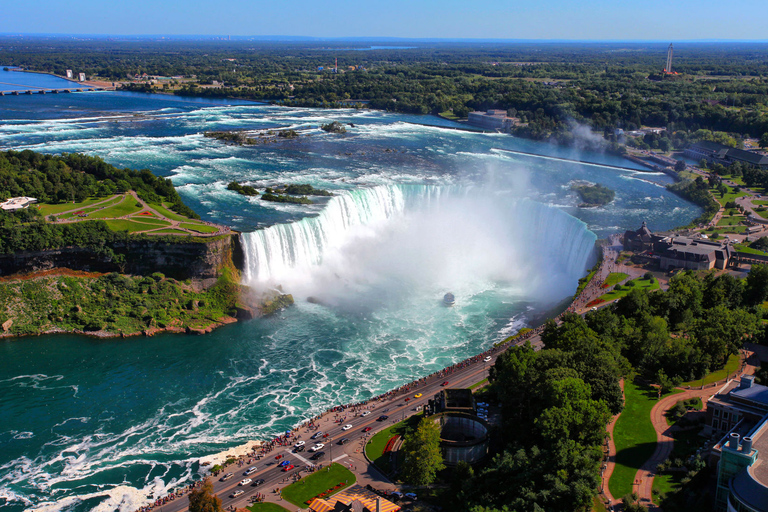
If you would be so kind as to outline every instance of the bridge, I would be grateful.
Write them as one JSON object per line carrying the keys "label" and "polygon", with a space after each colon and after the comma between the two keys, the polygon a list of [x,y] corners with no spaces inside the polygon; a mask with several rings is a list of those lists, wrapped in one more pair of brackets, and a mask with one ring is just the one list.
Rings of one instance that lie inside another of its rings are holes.
{"label": "bridge", "polygon": [[0,96],[15,95],[13,96],[37,94],[52,94],[65,93],[115,90],[115,87],[72,86],[54,88],[48,87],[42,87],[10,83],[4,82],[0,82],[0,86],[8,86],[19,87],[19,89],[0,91]]}

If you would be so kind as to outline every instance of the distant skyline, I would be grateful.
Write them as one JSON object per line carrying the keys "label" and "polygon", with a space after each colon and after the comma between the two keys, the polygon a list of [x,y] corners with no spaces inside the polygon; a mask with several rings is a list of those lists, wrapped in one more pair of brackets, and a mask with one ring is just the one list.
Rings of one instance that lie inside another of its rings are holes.
{"label": "distant skyline", "polygon": [[122,2],[98,0],[26,0],[4,4],[0,24],[0,34],[89,34],[110,35],[291,36],[323,38],[490,39],[625,41],[728,40],[768,40],[768,1],[764,0],[649,0],[619,3],[615,0],[484,0],[471,1],[461,0],[296,0],[289,1],[233,0],[202,1],[188,0],[133,0]]}

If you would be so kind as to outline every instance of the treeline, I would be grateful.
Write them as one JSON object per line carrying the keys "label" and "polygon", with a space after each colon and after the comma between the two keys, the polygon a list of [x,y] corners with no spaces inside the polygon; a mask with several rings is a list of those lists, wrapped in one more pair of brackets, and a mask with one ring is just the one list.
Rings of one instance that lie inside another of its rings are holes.
{"label": "treeline", "polygon": [[762,303],[768,296],[768,266],[755,265],[746,279],[711,273],[702,278],[691,272],[684,272],[671,279],[669,291],[652,293],[642,289],[635,289],[617,303],[586,315],[567,314],[560,325],[548,321],[541,337],[545,348],[537,353],[530,345],[513,347],[500,355],[490,371],[491,392],[502,406],[503,422],[500,435],[505,447],[483,467],[475,471],[467,465],[460,464],[450,477],[451,509],[481,512],[540,510],[570,512],[589,509],[599,486],[603,443],[609,418],[623,409],[623,397],[618,381],[636,374],[666,390],[683,381],[696,379],[723,367],[730,355],[737,354],[744,338],[754,334],[760,341],[766,337],[760,320],[764,314]]}
{"label": "treeline", "polygon": [[[671,77],[658,75],[665,62],[666,44],[499,44],[419,43],[408,49],[353,51],[348,46],[368,46],[368,43],[298,43],[183,41],[156,42],[72,41],[45,39],[0,47],[0,61],[61,74],[72,68],[113,81],[145,74],[178,77],[153,85],[146,81],[130,87],[141,90],[172,89],[177,94],[273,101],[296,106],[342,107],[363,99],[372,108],[408,113],[425,114],[452,110],[460,118],[472,110],[507,109],[524,124],[518,130],[521,136],[544,139],[570,133],[573,121],[590,125],[595,129],[634,129],[641,126],[664,126],[673,131],[691,132],[704,129],[759,137],[768,130],[764,99],[768,93],[768,68],[764,44],[681,44],[676,47],[675,69],[682,74]],[[328,65],[338,57],[340,74],[331,73]],[[198,87],[219,82],[219,87]]]}
{"label": "treeline", "polygon": [[155,176],[148,168],[139,171],[128,169],[119,169],[105,162],[101,158],[77,154],[49,155],[26,150],[20,152],[14,151],[0,152],[0,199],[19,196],[28,196],[37,198],[39,202],[48,203],[79,202],[93,196],[100,197],[134,190],[140,198],[149,203],[170,203],[173,210],[182,215],[196,219],[200,218],[192,209],[185,205],[170,179]]}
{"label": "treeline", "polygon": [[[153,236],[141,234],[130,234],[126,231],[112,231],[104,221],[98,220],[69,223],[47,223],[35,209],[26,209],[13,212],[0,211],[0,254],[12,254],[24,251],[42,251],[67,247],[81,247],[90,249],[110,261],[117,255],[124,252],[128,243],[143,240],[151,240],[158,243],[188,243],[195,238],[174,236]],[[123,262],[122,257],[117,260]]]}
{"label": "treeline", "polygon": [[707,224],[719,210],[720,206],[718,202],[713,199],[709,191],[709,184],[700,176],[693,180],[685,180],[666,186],[669,190],[703,208],[704,210],[702,214],[691,222],[691,226]]}

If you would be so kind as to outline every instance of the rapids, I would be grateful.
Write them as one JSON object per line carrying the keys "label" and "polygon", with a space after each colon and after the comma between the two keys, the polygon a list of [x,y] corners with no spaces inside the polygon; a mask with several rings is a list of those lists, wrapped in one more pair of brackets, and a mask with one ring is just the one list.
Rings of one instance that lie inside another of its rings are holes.
{"label": "rapids", "polygon": [[[456,125],[437,118],[389,114],[375,111],[292,109],[256,104],[106,92],[0,98],[0,148],[58,153],[80,151],[121,167],[146,168],[173,180],[184,200],[206,219],[240,229],[248,261],[243,280],[255,287],[279,286],[296,297],[296,305],[270,318],[229,325],[202,337],[171,335],[121,340],[98,340],[66,335],[0,341],[0,507],[5,510],[130,511],[147,502],[147,493],[160,494],[200,476],[197,460],[282,431],[335,404],[363,400],[475,354],[524,325],[532,316],[571,294],[590,260],[595,237],[639,226],[644,219],[656,231],[688,223],[700,209],[665,191],[665,175],[597,167],[500,152],[499,148],[633,167],[619,158],[498,135],[444,129]],[[261,188],[284,183],[308,183],[336,194],[309,206],[268,203],[225,190],[232,179]],[[202,136],[204,131],[290,128],[299,130],[303,137],[293,143],[235,147]],[[616,201],[602,208],[582,210],[568,184],[573,180],[598,182],[616,191]],[[334,120],[354,124],[343,137],[322,132],[318,125]],[[444,307],[441,297],[450,290],[457,297],[454,308]]]}

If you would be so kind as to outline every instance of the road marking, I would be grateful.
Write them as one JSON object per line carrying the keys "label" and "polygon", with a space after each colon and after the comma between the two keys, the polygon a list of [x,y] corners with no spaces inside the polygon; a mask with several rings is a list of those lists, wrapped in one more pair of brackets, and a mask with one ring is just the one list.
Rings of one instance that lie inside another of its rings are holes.
{"label": "road marking", "polygon": [[312,464],[310,461],[304,458],[297,453],[293,453],[289,450],[287,450],[285,451],[291,455],[289,456],[295,457],[300,460],[305,464],[309,465]]}
{"label": "road marking", "polygon": [[346,453],[338,457],[333,459],[331,462],[335,462],[342,459],[346,457],[348,457],[348,455]]}

